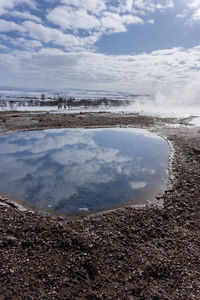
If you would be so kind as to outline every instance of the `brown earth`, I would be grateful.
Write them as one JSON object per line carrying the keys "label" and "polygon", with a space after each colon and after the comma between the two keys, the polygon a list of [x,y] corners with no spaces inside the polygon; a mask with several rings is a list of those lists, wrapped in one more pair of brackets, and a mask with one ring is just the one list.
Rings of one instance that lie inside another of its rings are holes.
{"label": "brown earth", "polygon": [[88,127],[110,126],[125,125],[125,126],[130,125],[136,127],[144,127],[148,128],[156,125],[176,123],[179,122],[183,123],[184,120],[166,118],[162,118],[148,117],[135,114],[115,114],[103,112],[101,113],[87,113],[71,114],[42,112],[40,113],[16,112],[0,112],[0,124],[1,132],[4,132],[20,130],[32,130],[54,128],[65,128]]}
{"label": "brown earth", "polygon": [[179,128],[172,128],[164,125],[185,121],[174,119],[164,119],[134,115],[124,115],[104,113],[98,114],[59,115],[55,114],[37,114],[13,112],[11,113],[0,113],[0,126],[2,134],[10,131],[48,128],[94,126],[104,126],[127,125],[148,128],[167,138],[173,145],[174,154],[171,163],[172,186],[160,197],[164,204],[160,206],[153,205],[141,208],[126,207],[108,212],[74,220],[68,220],[58,216],[53,216],[43,212],[22,211],[16,204],[10,202],[8,198],[0,197],[0,299],[128,299],[200,299],[200,129],[187,127]]}

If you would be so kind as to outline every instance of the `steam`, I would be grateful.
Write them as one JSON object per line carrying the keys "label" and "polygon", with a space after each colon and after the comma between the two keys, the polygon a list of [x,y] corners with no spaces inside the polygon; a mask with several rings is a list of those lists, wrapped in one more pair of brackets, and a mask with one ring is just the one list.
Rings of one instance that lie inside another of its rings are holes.
{"label": "steam", "polygon": [[[149,96],[145,95],[142,95],[135,97],[127,93],[114,93],[110,92],[105,95],[111,99],[129,100],[131,104],[122,106],[104,106],[96,107],[90,106],[86,107],[82,106],[78,107],[73,107],[68,110],[62,109],[59,110],[60,113],[65,112],[65,113],[92,112],[104,111],[113,112],[120,113],[118,112],[131,113],[138,113],[143,115],[147,115],[169,117],[186,117],[195,116],[199,117],[199,119],[195,119],[195,122],[200,123],[200,78],[196,78],[185,84],[183,82],[179,84],[179,86],[172,84],[167,84],[164,88],[153,95]],[[72,89],[72,95],[76,97],[92,99],[96,97],[104,97],[104,92],[99,93],[94,91],[89,93],[80,90],[77,95],[74,95],[74,91]],[[40,106],[35,107],[33,106],[19,105],[19,101],[16,101],[16,107],[14,107],[15,110],[29,110],[36,111],[41,110]],[[48,111],[56,110],[56,107],[46,106],[41,108]],[[13,107],[8,107],[8,105],[4,107],[0,105],[0,110],[8,110],[13,109]],[[6,99],[6,95],[9,92],[2,92],[2,99]],[[18,94],[17,94],[11,99],[17,98]]]}
{"label": "steam", "polygon": [[130,110],[134,110],[140,113],[151,115],[171,116],[184,117],[188,117],[192,115],[195,116],[200,116],[200,86],[199,82],[195,81],[184,86],[173,88],[175,87],[169,87],[162,91],[157,92],[154,97],[153,95],[150,99],[143,99],[139,101],[133,105],[131,105]]}
{"label": "steam", "polygon": [[191,110],[196,109],[194,110],[195,114],[196,112],[197,107],[199,112],[200,112],[200,101],[199,103],[200,97],[200,87],[199,83],[195,82],[196,83],[189,84],[185,86],[183,86],[177,89],[172,89],[163,93],[158,93],[155,98],[155,101],[157,105],[161,105],[168,108],[172,109],[178,109],[182,111],[183,110],[187,109]]}

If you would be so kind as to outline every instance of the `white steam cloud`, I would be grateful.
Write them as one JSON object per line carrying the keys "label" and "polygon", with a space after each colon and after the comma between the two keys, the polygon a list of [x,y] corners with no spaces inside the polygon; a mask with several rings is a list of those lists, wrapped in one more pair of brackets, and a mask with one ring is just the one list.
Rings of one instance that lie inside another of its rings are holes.
{"label": "white steam cloud", "polygon": [[200,81],[196,80],[184,86],[179,87],[167,87],[169,88],[158,92],[153,96],[149,99],[143,99],[136,102],[130,107],[130,111],[134,110],[141,113],[151,115],[171,116],[184,117],[188,117],[192,115],[195,116],[200,116],[200,87],[199,82]]}

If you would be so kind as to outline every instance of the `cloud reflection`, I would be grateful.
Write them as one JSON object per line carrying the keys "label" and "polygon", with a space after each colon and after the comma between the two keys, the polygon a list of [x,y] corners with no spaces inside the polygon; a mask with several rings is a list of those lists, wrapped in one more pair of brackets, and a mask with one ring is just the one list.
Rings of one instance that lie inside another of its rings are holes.
{"label": "cloud reflection", "polygon": [[153,188],[154,183],[160,184],[160,177],[166,177],[165,172],[167,167],[169,150],[166,142],[162,139],[155,135],[143,130],[133,129],[118,129],[72,129],[35,131],[10,134],[6,136],[0,137],[0,158],[1,162],[0,179],[0,189],[16,196],[27,200],[41,207],[50,207],[60,210],[66,210],[70,212],[78,211],[82,206],[92,211],[117,205],[121,202],[128,202],[134,198],[134,193],[138,194],[138,190],[143,190],[147,187]]}

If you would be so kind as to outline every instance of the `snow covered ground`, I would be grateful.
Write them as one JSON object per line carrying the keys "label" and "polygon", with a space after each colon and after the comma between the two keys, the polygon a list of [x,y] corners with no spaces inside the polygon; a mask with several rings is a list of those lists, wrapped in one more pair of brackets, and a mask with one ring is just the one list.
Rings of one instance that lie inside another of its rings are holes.
{"label": "snow covered ground", "polygon": [[[133,95],[124,93],[97,91],[85,91],[77,90],[53,92],[51,91],[43,92],[7,91],[0,91],[0,111],[7,111],[11,110],[20,111],[32,111],[36,112],[41,111],[47,111],[57,113],[68,113],[91,112],[101,112],[99,111],[118,113],[137,113],[143,115],[148,115],[166,117],[195,117],[188,123],[194,126],[200,126],[200,107],[199,100],[196,96],[186,97],[184,94],[167,96],[162,94],[153,95]],[[41,101],[41,94],[45,94],[46,99],[54,99],[60,95],[66,97],[72,96],[76,99],[91,99],[93,100],[103,98],[118,100],[130,100],[130,105],[114,106],[103,105],[99,106],[76,106],[69,108],[63,104],[58,106],[56,105],[48,105],[43,106],[35,105],[33,101]]]}

